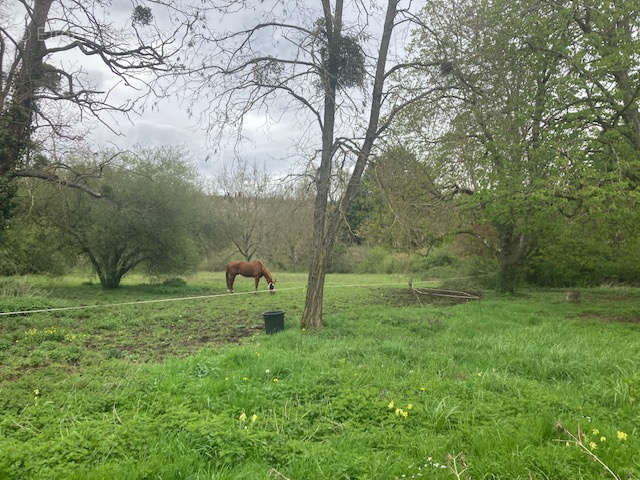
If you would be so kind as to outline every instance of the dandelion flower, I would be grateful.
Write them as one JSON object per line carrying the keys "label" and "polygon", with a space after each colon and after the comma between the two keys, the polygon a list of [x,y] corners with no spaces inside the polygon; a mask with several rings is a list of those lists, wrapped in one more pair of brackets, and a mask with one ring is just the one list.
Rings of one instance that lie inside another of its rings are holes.
{"label": "dandelion flower", "polygon": [[274,378],[273,381],[274,383],[278,383],[279,379],[278,381],[278,378]]}
{"label": "dandelion flower", "polygon": [[598,435],[600,433],[599,430],[594,428],[592,431],[593,436],[594,435]]}
{"label": "dandelion flower", "polygon": [[423,392],[425,391],[425,387],[420,387],[420,389],[419,390]]}
{"label": "dandelion flower", "polygon": [[390,401],[388,405],[388,409],[393,409],[395,404],[394,403],[393,399],[392,401]]}
{"label": "dandelion flower", "polygon": [[244,376],[243,378],[242,376],[242,381],[248,381],[248,377]]}
{"label": "dandelion flower", "polygon": [[621,431],[617,431],[617,436],[618,440],[622,441],[626,441],[628,437],[627,433]]}
{"label": "dandelion flower", "polygon": [[600,442],[604,442],[606,441],[606,437],[605,436],[601,436],[600,438]]}
{"label": "dandelion flower", "polygon": [[597,448],[597,444],[593,441],[589,443],[589,446],[591,450],[595,450]]}
{"label": "dandelion flower", "polygon": [[246,414],[243,411],[239,417],[240,422],[245,422],[247,418]]}
{"label": "dandelion flower", "polygon": [[403,410],[401,410],[400,414],[405,418],[407,418],[408,414],[408,412]]}
{"label": "dandelion flower", "polygon": [[398,416],[399,416],[401,411],[403,411],[399,408],[396,408],[395,411],[395,415]]}
{"label": "dandelion flower", "polygon": [[254,413],[250,418],[252,423],[256,423],[255,422],[257,419],[258,418],[256,414]]}

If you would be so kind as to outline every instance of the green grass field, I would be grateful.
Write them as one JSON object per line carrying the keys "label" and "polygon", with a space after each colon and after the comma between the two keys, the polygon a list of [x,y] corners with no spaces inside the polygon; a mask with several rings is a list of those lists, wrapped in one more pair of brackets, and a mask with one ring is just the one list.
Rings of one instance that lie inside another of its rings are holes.
{"label": "green grass field", "polygon": [[[622,479],[640,479],[640,289],[586,289],[580,304],[568,304],[561,290],[531,290],[510,298],[488,294],[478,301],[454,305],[421,303],[403,291],[404,277],[379,275],[329,275],[325,303],[325,329],[305,332],[297,326],[304,302],[305,274],[281,274],[276,295],[259,294],[5,317],[0,317],[0,478],[75,479],[456,479],[590,479],[615,478],[590,455],[594,454]],[[147,284],[143,277],[130,277],[118,291],[106,291],[80,277],[0,279],[0,311],[155,299],[225,293],[223,274],[197,274],[183,287]],[[286,310],[286,331],[268,336],[261,332],[261,312],[277,308]],[[582,429],[584,450],[557,427],[558,422],[574,435]],[[237,291],[250,291],[252,280],[237,279]],[[338,285],[394,283],[398,286],[348,287]]]}

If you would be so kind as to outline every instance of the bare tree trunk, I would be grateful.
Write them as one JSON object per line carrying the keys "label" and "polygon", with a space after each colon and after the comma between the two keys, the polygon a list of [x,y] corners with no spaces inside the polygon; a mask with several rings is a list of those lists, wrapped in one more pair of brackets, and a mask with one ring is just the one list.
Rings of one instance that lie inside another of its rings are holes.
{"label": "bare tree trunk", "polygon": [[[389,0],[387,8],[384,29],[378,54],[370,117],[363,145],[358,153],[355,167],[345,192],[336,210],[329,217],[327,209],[327,202],[330,186],[331,162],[334,147],[333,142],[335,115],[335,99],[336,85],[331,67],[332,56],[329,57],[330,90],[325,93],[323,140],[323,146],[321,164],[317,176],[317,193],[314,211],[313,253],[309,273],[304,313],[302,319],[302,326],[308,328],[318,328],[322,326],[322,313],[324,286],[326,270],[343,213],[348,207],[350,202],[359,189],[361,177],[376,139],[380,133],[378,126],[381,108],[387,55],[397,9],[398,0]],[[336,18],[336,22],[338,33],[329,37],[331,53],[331,42],[339,38],[340,19]],[[342,12],[341,2],[337,3],[336,12]]]}
{"label": "bare tree trunk", "polygon": [[325,4],[325,18],[327,22],[328,47],[329,53],[327,71],[324,76],[324,109],[322,135],[322,146],[321,163],[316,175],[316,196],[314,206],[312,250],[312,257],[309,271],[305,303],[301,324],[303,328],[318,328],[322,326],[322,313],[324,285],[327,263],[327,258],[330,253],[330,245],[328,241],[326,229],[327,206],[330,187],[334,141],[335,114],[336,106],[335,102],[337,86],[337,57],[339,53],[338,45],[341,29],[342,1],[339,0],[336,5],[335,21],[331,21],[330,8]]}

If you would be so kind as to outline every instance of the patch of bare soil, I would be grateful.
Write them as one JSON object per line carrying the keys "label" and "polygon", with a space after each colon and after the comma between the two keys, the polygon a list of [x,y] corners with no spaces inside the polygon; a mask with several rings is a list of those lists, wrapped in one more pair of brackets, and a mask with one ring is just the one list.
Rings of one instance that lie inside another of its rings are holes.
{"label": "patch of bare soil", "polygon": [[418,288],[420,289],[398,288],[390,289],[378,289],[373,292],[374,297],[382,304],[393,306],[412,306],[428,304],[439,306],[451,306],[479,299],[481,295],[477,292],[462,292],[450,290]]}
{"label": "patch of bare soil", "polygon": [[577,316],[581,318],[597,320],[604,322],[629,323],[640,324],[640,316],[632,316],[614,315],[602,314],[588,313],[584,313]]}
{"label": "patch of bare soil", "polygon": [[116,358],[127,357],[131,360],[141,362],[161,360],[165,358],[186,356],[208,346],[217,346],[232,343],[240,343],[243,339],[254,335],[264,330],[264,326],[256,319],[255,324],[243,325],[229,325],[229,319],[182,319],[182,320],[161,325],[150,325],[125,334],[121,332],[110,332],[100,335],[93,335],[91,340],[85,343],[85,347],[92,350],[102,351],[107,358]]}

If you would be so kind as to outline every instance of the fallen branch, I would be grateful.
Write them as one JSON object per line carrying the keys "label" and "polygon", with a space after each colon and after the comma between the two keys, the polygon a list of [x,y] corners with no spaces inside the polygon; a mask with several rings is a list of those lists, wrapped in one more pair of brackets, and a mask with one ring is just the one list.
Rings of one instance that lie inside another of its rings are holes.
{"label": "fallen branch", "polygon": [[423,288],[411,288],[412,293],[416,294],[424,295],[441,297],[454,298],[458,298],[472,300],[480,299],[481,297],[479,295],[467,292],[461,291],[430,288],[421,287]]}

